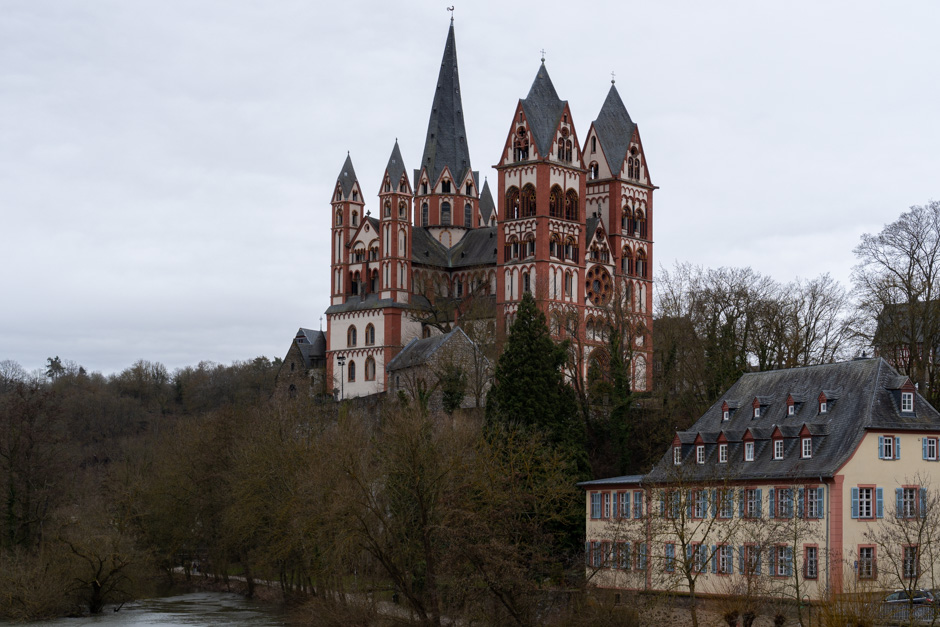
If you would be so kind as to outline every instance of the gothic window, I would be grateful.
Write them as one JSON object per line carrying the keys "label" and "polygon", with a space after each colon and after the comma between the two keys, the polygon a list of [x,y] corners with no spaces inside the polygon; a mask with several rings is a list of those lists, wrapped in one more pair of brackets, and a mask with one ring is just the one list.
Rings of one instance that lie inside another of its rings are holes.
{"label": "gothic window", "polygon": [[353,210],[352,215],[351,223],[354,227],[358,225],[358,212]]}
{"label": "gothic window", "polygon": [[351,360],[348,365],[348,381],[353,382],[356,380],[356,372],[355,361]]}
{"label": "gothic window", "polygon": [[431,328],[427,326],[422,327],[422,338],[427,338],[431,337]]}
{"label": "gothic window", "polygon": [[516,133],[517,136],[514,142],[514,161],[523,161],[528,160],[529,146],[528,138],[524,126],[519,126]]}
{"label": "gothic window", "polygon": [[358,201],[358,193],[357,191],[353,191],[352,194],[352,200],[354,201]]}
{"label": "gothic window", "polygon": [[451,225],[451,207],[450,203],[445,201],[441,203],[441,225]]}
{"label": "gothic window", "polygon": [[597,162],[592,162],[589,167],[589,176],[590,180],[594,180],[598,179],[599,175],[599,167]]}
{"label": "gothic window", "polygon": [[342,200],[342,191],[340,187],[338,187],[336,191],[336,201],[338,201]]}
{"label": "gothic window", "polygon": [[404,193],[407,191],[407,185],[404,179],[400,182],[399,187],[399,192]]}
{"label": "gothic window", "polygon": [[569,189],[565,197],[565,219],[575,221],[579,220],[578,202],[578,198],[577,194],[574,190]]}
{"label": "gothic window", "polygon": [[566,271],[565,276],[564,286],[565,292],[565,296],[570,299],[572,295],[573,283],[573,277],[571,271]]}
{"label": "gothic window", "polygon": [[422,185],[422,194],[425,195],[428,193],[428,186],[427,182],[423,182]]}
{"label": "gothic window", "polygon": [[598,261],[600,255],[598,246],[594,243],[589,250],[589,256],[592,261]]}
{"label": "gothic window", "polygon": [[624,235],[633,236],[635,232],[635,220],[633,212],[629,206],[625,206],[622,221],[622,227]]}
{"label": "gothic window", "polygon": [[343,223],[343,217],[342,210],[337,210],[336,215],[336,225],[340,227]]}
{"label": "gothic window", "polygon": [[560,237],[556,234],[552,234],[550,240],[550,256],[558,258],[561,251]]}
{"label": "gothic window", "polygon": [[359,271],[355,271],[357,272],[351,274],[350,291],[352,295],[359,295],[359,284],[361,280]]}
{"label": "gothic window", "polygon": [[524,253],[526,257],[533,257],[535,254],[535,247],[536,245],[534,236],[531,232],[525,236],[524,247]]}
{"label": "gothic window", "polygon": [[399,203],[398,213],[398,217],[401,218],[405,218],[406,216],[407,207],[406,203],[403,201]]}
{"label": "gothic window", "polygon": [[386,180],[384,184],[384,191],[386,192],[390,192],[390,181],[388,180]]}
{"label": "gothic window", "polygon": [[532,217],[536,215],[536,195],[534,186],[528,184],[522,189],[521,200],[521,213],[522,217]]}
{"label": "gothic window", "polygon": [[523,280],[523,291],[527,293],[531,291],[530,288],[530,275],[528,272],[524,272],[522,276]]}
{"label": "gothic window", "polygon": [[563,139],[559,139],[557,143],[557,156],[558,160],[564,160],[564,156],[565,152],[564,147],[565,143]]}
{"label": "gothic window", "polygon": [[426,202],[422,204],[421,215],[421,226],[427,227],[429,223],[429,208]]}
{"label": "gothic window", "polygon": [[648,270],[647,263],[647,259],[645,251],[641,250],[637,252],[636,263],[636,275],[640,277],[646,278]]}
{"label": "gothic window", "polygon": [[561,218],[563,211],[563,192],[557,185],[552,187],[550,191],[549,208],[550,217]]}
{"label": "gothic window", "polygon": [[386,201],[384,205],[384,216],[386,217],[390,217],[391,215],[391,207],[390,202]]}
{"label": "gothic window", "polygon": [[514,260],[519,258],[519,242],[515,236],[511,236],[508,241],[506,247],[506,260]]}
{"label": "gothic window", "polygon": [[365,381],[371,381],[375,380],[375,360],[371,357],[367,357],[365,364]]}
{"label": "gothic window", "polygon": [[647,235],[647,225],[645,216],[642,210],[637,210],[635,222],[636,222],[635,231],[636,235],[641,238],[646,239]]}
{"label": "gothic window", "polygon": [[466,187],[466,193],[465,195],[469,196],[473,196],[473,192],[472,183],[467,182]]}
{"label": "gothic window", "polygon": [[587,288],[586,292],[589,299],[595,306],[604,305],[609,302],[612,292],[612,280],[608,272],[603,266],[595,265],[587,272],[586,279]]}
{"label": "gothic window", "polygon": [[374,246],[369,249],[369,260],[372,261],[376,261],[378,258],[378,247]]}
{"label": "gothic window", "polygon": [[468,227],[472,227],[472,207],[470,203],[466,203],[464,209],[464,226]]}
{"label": "gothic window", "polygon": [[355,326],[351,325],[347,332],[347,347],[355,347],[357,344],[357,331]]}
{"label": "gothic window", "polygon": [[568,260],[577,260],[579,255],[579,251],[576,242],[574,238],[569,236],[565,239],[564,254],[564,258]]}
{"label": "gothic window", "polygon": [[519,189],[512,187],[507,191],[506,198],[506,215],[507,219],[514,219],[519,217],[520,202],[519,195]]}
{"label": "gothic window", "polygon": [[634,259],[632,251],[628,246],[623,249],[622,264],[622,270],[624,274],[632,276],[634,273]]}
{"label": "gothic window", "polygon": [[373,269],[371,274],[370,281],[370,289],[369,287],[371,293],[376,293],[378,290],[378,269]]}
{"label": "gothic window", "polygon": [[570,139],[566,141],[565,148],[565,161],[571,162],[573,158],[573,151],[572,149],[573,145]]}
{"label": "gothic window", "polygon": [[368,324],[365,330],[365,338],[364,336],[365,345],[369,346],[374,345],[375,341],[375,329],[372,324]]}
{"label": "gothic window", "polygon": [[442,189],[442,193],[447,194],[451,193],[451,182],[447,180],[443,181],[441,185]]}

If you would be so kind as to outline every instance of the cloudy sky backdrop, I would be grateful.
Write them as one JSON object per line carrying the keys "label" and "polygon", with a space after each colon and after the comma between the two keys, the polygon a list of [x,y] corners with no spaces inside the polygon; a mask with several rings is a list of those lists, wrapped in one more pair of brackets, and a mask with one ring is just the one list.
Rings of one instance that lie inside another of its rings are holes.
{"label": "cloudy sky backdrop", "polygon": [[[445,2],[328,2],[308,0],[0,0],[0,248],[5,262],[0,281],[0,357],[37,369],[53,354],[109,374],[141,358],[162,362],[171,369],[207,360],[224,363],[260,355],[283,356],[298,326],[318,328],[327,303],[330,192],[348,150],[371,205],[396,137],[409,169],[418,164],[449,19]],[[940,2],[591,2],[518,2],[475,1],[456,6],[456,33],[464,109],[473,166],[491,179],[518,99],[527,93],[545,48],[549,73],[583,137],[606,96],[613,70],[622,97],[641,132],[655,185],[655,269],[683,261],[709,266],[748,265],[781,281],[828,272],[848,286],[857,238],[895,219],[908,206],[936,198],[940,167]]]}

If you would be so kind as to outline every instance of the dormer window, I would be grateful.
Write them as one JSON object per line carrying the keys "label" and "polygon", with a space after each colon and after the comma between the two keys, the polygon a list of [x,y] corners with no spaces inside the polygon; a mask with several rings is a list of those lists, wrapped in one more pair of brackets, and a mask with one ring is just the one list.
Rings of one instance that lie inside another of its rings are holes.
{"label": "dormer window", "polygon": [[807,459],[812,457],[812,437],[804,437],[801,441],[801,458]]}
{"label": "dormer window", "polygon": [[905,413],[913,413],[914,397],[913,392],[901,392],[901,411]]}
{"label": "dormer window", "polygon": [[441,185],[442,193],[447,194],[451,193],[451,182],[449,181],[443,181]]}
{"label": "dormer window", "polygon": [[782,460],[784,457],[784,443],[782,439],[776,439],[773,443],[774,447],[773,452],[773,460]]}
{"label": "dormer window", "polygon": [[730,418],[730,410],[726,409],[724,409],[722,415],[722,420],[727,422]]}
{"label": "dormer window", "polygon": [[760,406],[755,406],[753,409],[753,418],[755,419],[760,418],[761,413],[760,415],[761,409],[760,411]]}
{"label": "dormer window", "polygon": [[727,463],[728,459],[728,445],[724,443],[719,445],[719,463]]}
{"label": "dormer window", "polygon": [[697,445],[696,450],[696,460],[697,464],[705,464],[705,445]]}
{"label": "dormer window", "polygon": [[753,462],[755,458],[755,445],[753,441],[749,441],[744,443],[744,461],[749,462]]}
{"label": "dormer window", "polygon": [[795,405],[793,404],[789,404],[787,410],[788,416],[793,416],[795,413]]}
{"label": "dormer window", "polygon": [[422,185],[422,194],[426,195],[428,192],[428,186],[427,182],[423,182]]}
{"label": "dormer window", "polygon": [[472,185],[471,183],[467,183],[466,188],[466,194],[464,195],[471,196],[472,196],[473,192]]}
{"label": "dormer window", "polygon": [[674,454],[673,458],[674,462],[674,465],[681,465],[681,446],[674,446]]}
{"label": "dormer window", "polygon": [[819,414],[823,414],[827,413],[827,402],[825,401],[821,401],[819,405]]}

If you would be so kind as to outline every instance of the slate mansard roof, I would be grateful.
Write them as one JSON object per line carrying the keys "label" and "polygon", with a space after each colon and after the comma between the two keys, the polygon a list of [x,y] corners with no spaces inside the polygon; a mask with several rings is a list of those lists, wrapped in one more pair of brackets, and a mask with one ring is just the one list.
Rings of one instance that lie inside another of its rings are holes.
{"label": "slate mansard roof", "polygon": [[[914,413],[901,412],[899,388],[910,380],[898,374],[884,359],[877,358],[781,370],[745,374],[687,430],[676,434],[681,449],[683,478],[688,480],[798,478],[832,477],[854,452],[868,430],[902,431],[940,431],[940,413],[915,392]],[[668,482],[676,477],[672,445],[646,478],[649,483]],[[772,439],[775,434],[784,438],[784,459],[773,460]],[[801,433],[812,437],[812,458],[801,458]],[[752,438],[755,444],[754,461],[743,462],[743,441]],[[728,463],[718,463],[718,441],[728,443]],[[705,464],[697,464],[695,447],[705,445]],[[820,413],[820,393],[826,395],[826,413]],[[756,398],[760,406],[760,417],[754,418],[753,403]],[[788,399],[793,396],[795,413],[788,415]],[[730,419],[723,420],[723,407],[729,407]]]}

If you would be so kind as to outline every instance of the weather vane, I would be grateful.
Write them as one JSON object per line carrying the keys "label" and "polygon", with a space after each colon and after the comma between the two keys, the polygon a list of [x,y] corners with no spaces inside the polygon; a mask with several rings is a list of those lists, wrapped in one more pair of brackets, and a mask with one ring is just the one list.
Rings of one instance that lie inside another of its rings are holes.
{"label": "weather vane", "polygon": [[541,62],[544,63],[545,61],[545,56],[546,52],[544,48],[540,50],[541,54]]}
{"label": "weather vane", "polygon": [[445,9],[451,12],[451,22],[455,21],[454,20],[454,12],[455,6],[453,5]]}
{"label": "weather vane", "polygon": [[611,83],[614,84],[615,84],[615,72],[613,71],[611,71]]}

